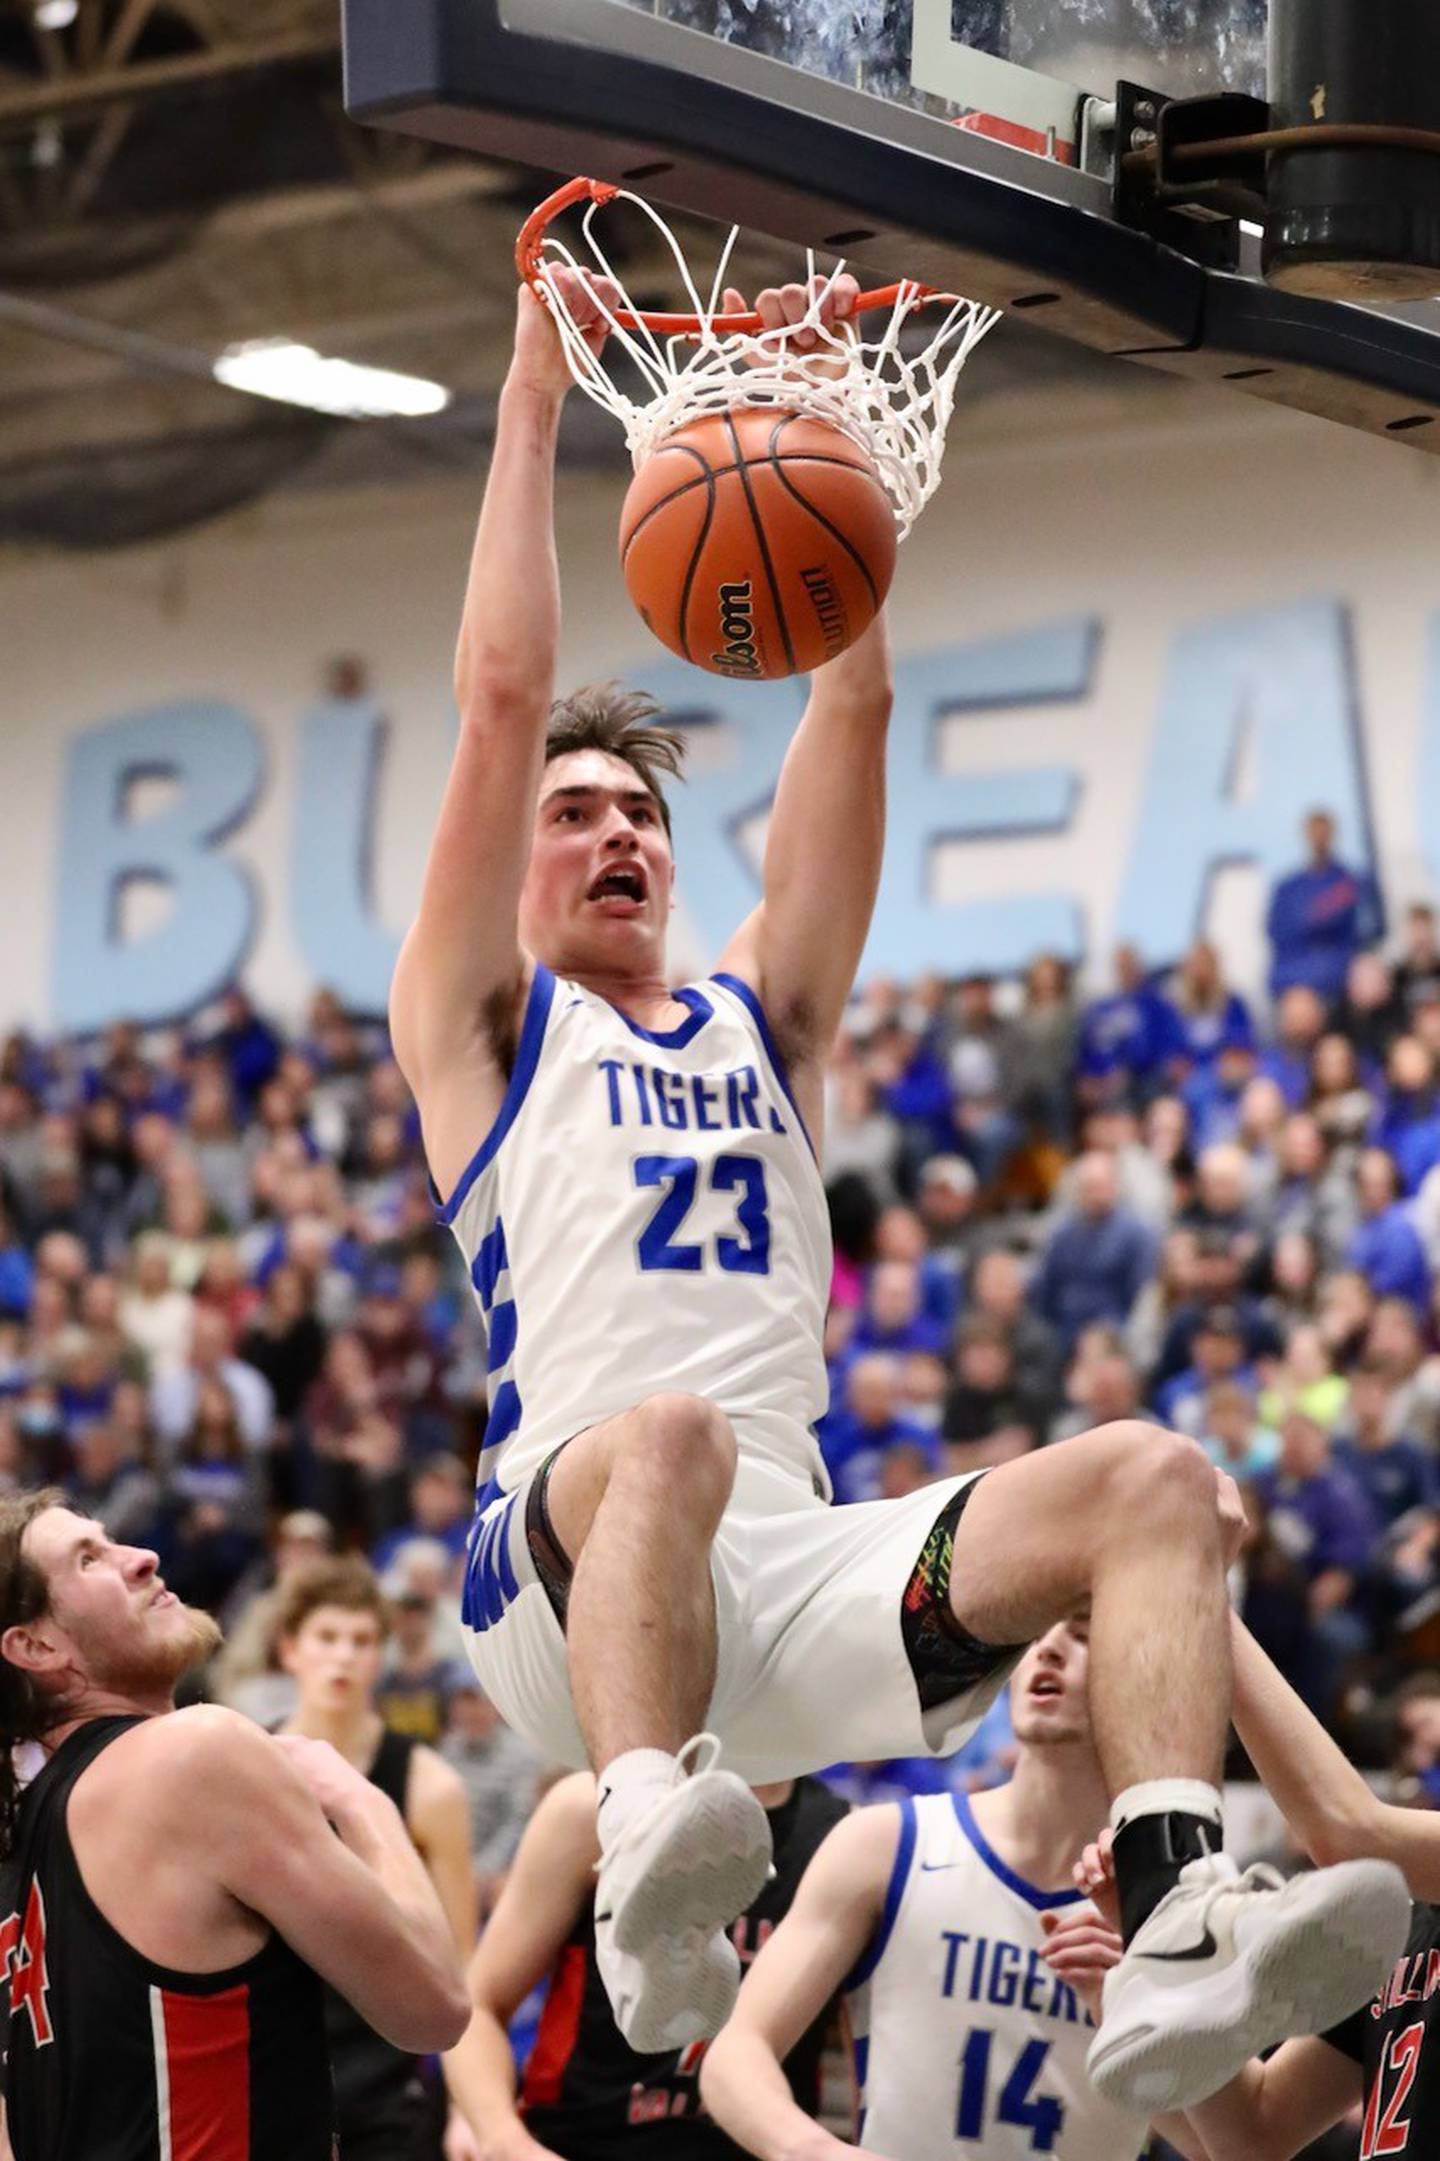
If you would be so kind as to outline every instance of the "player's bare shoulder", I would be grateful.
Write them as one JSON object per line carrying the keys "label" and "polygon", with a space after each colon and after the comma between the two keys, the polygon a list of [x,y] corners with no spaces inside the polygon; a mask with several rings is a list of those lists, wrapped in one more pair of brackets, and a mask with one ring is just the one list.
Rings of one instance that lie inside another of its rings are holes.
{"label": "player's bare shoulder", "polygon": [[244,1715],[217,1705],[198,1705],[144,1720],[114,1742],[78,1780],[70,1805],[71,1819],[80,1829],[122,1803],[127,1816],[140,1809],[151,1824],[187,1837],[199,1822],[214,1825],[223,1808],[241,1792],[254,1798],[274,1773],[278,1757],[271,1739]]}

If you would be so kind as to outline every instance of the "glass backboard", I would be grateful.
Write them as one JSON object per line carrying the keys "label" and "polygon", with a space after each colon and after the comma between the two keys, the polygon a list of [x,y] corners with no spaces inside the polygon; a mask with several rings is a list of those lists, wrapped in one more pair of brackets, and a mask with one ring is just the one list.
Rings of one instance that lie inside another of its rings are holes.
{"label": "glass backboard", "polygon": [[710,38],[786,62],[810,76],[853,86],[890,102],[951,120],[980,115],[1000,124],[991,133],[1022,148],[1067,158],[1076,150],[1076,114],[1083,94],[1109,98],[1122,78],[1175,97],[1228,89],[1265,95],[1266,0],[625,0],[649,16],[670,19]]}
{"label": "glass backboard", "polygon": [[869,283],[906,275],[1028,318],[1092,350],[1297,408],[1440,454],[1440,312],[1433,305],[1403,314],[1281,292],[1262,281],[1258,228],[1227,226],[1228,254],[1186,243],[1199,221],[1174,234],[1124,216],[1115,191],[1113,102],[1121,80],[1166,97],[1266,90],[1267,0],[403,0],[344,0],[347,103],[352,115],[530,169],[537,203],[561,177],[584,174],[640,190],[661,211],[679,210],[845,259]]}

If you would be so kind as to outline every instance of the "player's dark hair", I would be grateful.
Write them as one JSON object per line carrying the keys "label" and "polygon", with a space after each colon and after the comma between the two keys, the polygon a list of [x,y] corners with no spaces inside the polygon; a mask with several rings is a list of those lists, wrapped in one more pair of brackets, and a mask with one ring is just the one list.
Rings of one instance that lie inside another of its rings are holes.
{"label": "player's dark hair", "polygon": [[337,1608],[345,1612],[373,1614],[384,1634],[387,1620],[386,1604],[373,1568],[357,1555],[316,1562],[299,1569],[287,1579],[278,1598],[273,1627],[275,1641],[295,1637],[313,1613],[323,1608]]}
{"label": "player's dark hair", "polygon": [[659,775],[681,778],[686,745],[676,733],[653,724],[663,709],[654,698],[611,682],[583,687],[552,704],[546,739],[546,763],[564,755],[594,749],[626,762],[655,800],[667,835],[671,830],[670,813]]}
{"label": "player's dark hair", "polygon": [[[43,1571],[23,1549],[24,1535],[37,1517],[52,1507],[69,1507],[67,1496],[57,1488],[0,1496],[0,1640],[9,1628],[30,1626],[44,1616],[49,1607],[49,1586]],[[25,1743],[40,1741],[64,1714],[62,1705],[35,1678],[0,1654],[0,1858],[8,1857],[13,1842],[21,1793],[14,1752]]]}

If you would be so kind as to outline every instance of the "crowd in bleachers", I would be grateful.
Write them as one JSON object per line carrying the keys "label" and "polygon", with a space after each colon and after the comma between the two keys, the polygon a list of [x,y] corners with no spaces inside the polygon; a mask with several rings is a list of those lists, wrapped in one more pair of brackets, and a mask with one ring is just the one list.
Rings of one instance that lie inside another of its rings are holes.
{"label": "crowd in bleachers", "polygon": [[[819,1434],[839,1502],[910,1491],[946,1472],[999,1463],[1113,1417],[1153,1418],[1191,1433],[1243,1485],[1254,1528],[1234,1591],[1254,1631],[1312,1703],[1374,1748],[1379,1707],[1440,1648],[1440,944],[1434,912],[1416,906],[1387,941],[1371,884],[1338,861],[1326,819],[1307,828],[1308,862],[1272,896],[1272,975],[1263,1001],[1242,996],[1207,943],[1158,972],[1124,949],[1104,990],[1083,998],[1065,962],[1041,955],[1017,982],[978,975],[865,985],[853,1000],[829,1081],[824,1162],[837,1246],[827,1345],[833,1397]],[[60,1484],[117,1535],[155,1545],[176,1592],[221,1614],[230,1639],[212,1688],[268,1722],[289,1708],[266,1625],[278,1579],[332,1546],[372,1556],[394,1615],[384,1707],[391,1722],[439,1744],[467,1777],[486,1874],[501,1869],[534,1789],[535,1764],[474,1688],[458,1640],[457,1589],[485,1404],[485,1348],[459,1256],[435,1222],[414,1107],[379,1022],[352,1018],[324,991],[287,1036],[236,990],[190,1023],[144,1037],[123,1025],[84,1045],[13,1036],[0,1056],[0,1478]],[[953,1768],[845,1767],[836,1775],[865,1797],[917,1778],[991,1779],[1006,1759],[1002,1711]],[[1424,1682],[1399,1698],[1410,1768],[1439,1791],[1440,1725]]]}

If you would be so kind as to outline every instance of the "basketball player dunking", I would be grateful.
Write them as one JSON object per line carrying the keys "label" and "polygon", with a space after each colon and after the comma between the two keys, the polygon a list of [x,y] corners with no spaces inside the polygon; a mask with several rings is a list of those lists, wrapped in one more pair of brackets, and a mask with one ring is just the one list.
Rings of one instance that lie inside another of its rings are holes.
{"label": "basketball player dunking", "polygon": [[[1219,1769],[1230,1704],[1225,1552],[1238,1512],[1195,1443],[1130,1422],[905,1498],[832,1510],[812,1425],[826,1405],[821,1336],[832,1261],[817,1147],[825,1065],[864,945],[881,866],[890,681],[883,619],[816,675],[769,817],[762,899],[707,980],[672,990],[664,955],[675,873],[661,779],[679,763],[647,700],[600,688],[552,705],[560,620],[552,473],[569,368],[544,305],[523,291],[457,650],[460,737],[390,1005],[395,1048],[419,1103],[430,1164],[488,1321],[491,1405],[463,1610],[478,1674],[507,1719],[550,1755],[599,1772],[598,1956],[623,2032],[653,2050],[716,2032],[733,2003],[738,1967],[723,1926],[751,1902],[769,1864],[766,1816],[744,1782],[766,1783],[831,1762],[953,1750],[1004,1683],[1022,1646],[1090,1601],[1096,1741],[1111,1801],[1129,1952],[1111,1982],[1092,2072],[1110,2097],[1144,2114],[1217,2085],[1273,2038],[1340,2017],[1373,1986],[1393,1951],[1404,1894],[1388,1870],[1344,1870],[1315,1880],[1304,1900],[1233,1885],[1219,1868]],[[767,324],[798,321],[808,296],[793,286],[759,298]],[[708,1721],[728,1754],[722,1771],[686,1740]],[[592,292],[572,292],[598,348],[605,326]]]}
{"label": "basketball player dunking", "polygon": [[[328,1981],[399,2048],[446,2049],[464,2030],[468,2011],[457,1953],[443,1912],[393,1805],[325,1744],[270,1738],[239,1714],[210,1706],[174,1711],[174,1687],[218,1647],[216,1624],[164,1590],[153,1553],[117,1544],[53,1492],[0,1498],[0,1833],[4,1862],[0,1931],[8,1998],[5,2104],[15,2161],[333,2161],[333,2104],[323,2022],[322,1981]],[[12,1751],[38,1742],[45,1764],[18,1797]]]}

